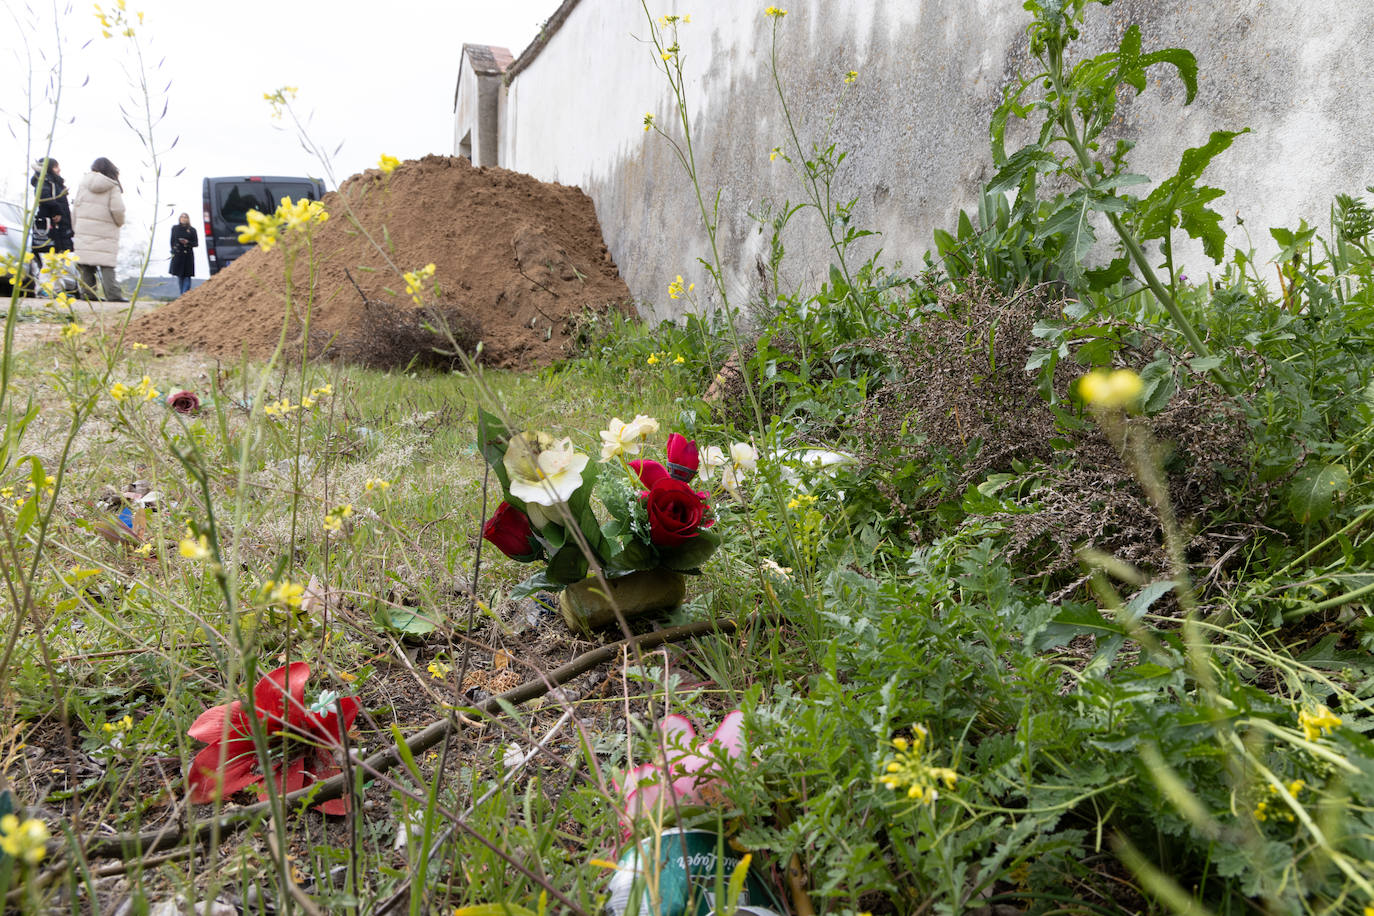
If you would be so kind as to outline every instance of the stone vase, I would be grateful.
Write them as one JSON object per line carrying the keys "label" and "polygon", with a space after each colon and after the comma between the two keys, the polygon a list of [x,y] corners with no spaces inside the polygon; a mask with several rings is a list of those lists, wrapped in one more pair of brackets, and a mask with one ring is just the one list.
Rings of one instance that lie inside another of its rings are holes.
{"label": "stone vase", "polygon": [[609,595],[597,579],[589,578],[569,586],[560,594],[559,603],[561,614],[572,631],[584,634],[616,623],[616,607],[627,620],[647,614],[675,609],[685,598],[685,578],[682,573],[665,569],[638,570],[627,575],[607,580]]}

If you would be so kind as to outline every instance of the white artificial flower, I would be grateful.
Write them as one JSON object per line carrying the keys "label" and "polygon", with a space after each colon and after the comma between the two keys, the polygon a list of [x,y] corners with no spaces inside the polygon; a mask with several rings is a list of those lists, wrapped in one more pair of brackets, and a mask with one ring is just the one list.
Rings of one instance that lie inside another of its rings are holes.
{"label": "white artificial flower", "polygon": [[707,446],[701,453],[700,458],[701,466],[699,473],[703,480],[711,480],[714,475],[714,469],[724,467],[727,462],[724,452],[719,446]]}
{"label": "white artificial flower", "polygon": [[747,442],[735,442],[730,447],[730,461],[737,470],[751,471],[756,470],[759,454],[756,448]]}
{"label": "white artificial flower", "polygon": [[589,460],[588,456],[575,452],[569,437],[554,441],[545,434],[522,433],[511,440],[503,462],[510,478],[510,494],[525,502],[547,507],[552,507],[566,502],[582,484],[582,473]]}
{"label": "white artificial flower", "polygon": [[601,457],[604,462],[619,455],[633,455],[639,453],[643,440],[651,433],[657,432],[659,425],[655,419],[640,414],[627,424],[618,417],[612,418],[608,429],[599,432],[602,442]]}

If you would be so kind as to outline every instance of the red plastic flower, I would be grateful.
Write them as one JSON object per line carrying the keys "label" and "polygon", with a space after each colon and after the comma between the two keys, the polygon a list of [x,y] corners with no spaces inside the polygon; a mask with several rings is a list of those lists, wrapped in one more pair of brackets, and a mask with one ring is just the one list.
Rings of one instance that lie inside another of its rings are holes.
{"label": "red plastic flower", "polygon": [[665,477],[655,481],[646,495],[646,507],[650,529],[650,539],[657,547],[676,547],[697,536],[707,515],[707,505],[704,495],[692,489],[690,485],[680,480]]}
{"label": "red plastic flower", "polygon": [[[261,783],[264,777],[252,735],[252,715],[261,721],[267,736],[269,754],[280,754],[285,736],[287,752],[270,765],[279,790],[290,793],[340,773],[335,757],[360,708],[356,697],[341,697],[334,702],[335,710],[319,716],[304,704],[304,688],[310,674],[309,664],[298,662],[277,669],[262,678],[254,688],[253,703],[246,709],[239,700],[203,711],[188,731],[189,736],[208,744],[192,761],[188,775],[192,804],[203,804]],[[347,795],[315,805],[317,811],[340,816],[350,809]]]}
{"label": "red plastic flower", "polygon": [[670,477],[669,471],[659,462],[647,459],[630,461],[629,466],[637,476],[643,488],[641,495],[645,497],[656,482]]}
{"label": "red plastic flower", "polygon": [[666,446],[666,457],[669,471],[674,478],[689,483],[697,472],[699,465],[699,456],[697,444],[694,440],[689,440],[677,433],[669,434]]}
{"label": "red plastic flower", "polygon": [[522,562],[531,562],[543,555],[543,548],[537,539],[529,516],[503,501],[498,507],[494,515],[483,525],[483,537],[512,559]]}
{"label": "red plastic flower", "polygon": [[192,414],[198,411],[200,405],[197,395],[190,391],[184,390],[178,390],[170,393],[167,397],[167,403],[174,411],[184,414]]}
{"label": "red plastic flower", "polygon": [[709,740],[701,744],[690,721],[680,715],[670,715],[659,721],[659,726],[668,755],[663,763],[646,763],[630,770],[621,789],[627,817],[622,823],[628,836],[630,820],[663,807],[669,815],[676,809],[697,808],[718,802],[722,798],[718,756],[739,759],[743,748],[743,712],[736,710],[726,716]]}

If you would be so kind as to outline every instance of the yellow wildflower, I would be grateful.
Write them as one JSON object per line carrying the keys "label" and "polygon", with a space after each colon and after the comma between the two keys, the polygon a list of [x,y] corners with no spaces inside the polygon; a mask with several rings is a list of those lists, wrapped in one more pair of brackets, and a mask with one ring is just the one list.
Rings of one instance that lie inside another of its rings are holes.
{"label": "yellow wildflower", "polygon": [[770,152],[770,162],[775,161],[778,157],[782,155],[781,147],[774,147]]}
{"label": "yellow wildflower", "polygon": [[249,211],[246,216],[247,225],[237,226],[238,240],[241,244],[256,244],[265,251],[272,249],[278,240],[281,226],[275,214],[269,215],[254,209]]}
{"label": "yellow wildflower", "polygon": [[437,658],[427,666],[427,670],[434,679],[442,680],[451,672],[451,666]]}
{"label": "yellow wildflower", "polygon": [[694,283],[685,283],[682,275],[677,275],[672,283],[670,283],[668,291],[671,299],[679,299],[690,293],[694,290]]}
{"label": "yellow wildflower", "polygon": [[302,198],[294,203],[288,195],[281,199],[274,217],[280,226],[292,230],[308,226],[313,223],[322,223],[328,220],[328,214],[324,209],[322,202]]}
{"label": "yellow wildflower", "polygon": [[326,514],[323,524],[325,531],[338,531],[342,529],[344,520],[352,516],[353,512],[353,507],[349,504],[345,504],[337,507]]}
{"label": "yellow wildflower", "polygon": [[930,765],[930,750],[927,746],[928,731],[922,725],[914,725],[911,741],[901,737],[892,739],[891,744],[896,753],[884,766],[878,781],[891,790],[905,789],[908,798],[932,805],[938,798],[941,785],[947,791],[954,791],[960,775],[952,768]]}
{"label": "yellow wildflower", "polygon": [[305,397],[302,401],[300,405],[302,409],[306,409],[307,410],[313,407],[315,403],[314,399],[310,397]]}
{"label": "yellow wildflower", "polygon": [[1128,369],[1118,369],[1111,372],[1099,369],[1091,372],[1081,378],[1078,384],[1078,393],[1085,402],[1091,405],[1106,408],[1122,408],[1132,406],[1139,400],[1143,387],[1142,381],[1137,373]]}
{"label": "yellow wildflower", "polygon": [[141,343],[135,342],[130,345],[131,349],[136,351],[141,350],[145,350],[149,348],[148,345]]}
{"label": "yellow wildflower", "polygon": [[272,108],[274,119],[280,119],[284,110],[296,96],[298,89],[293,86],[283,86],[273,92],[264,93],[263,97]]}
{"label": "yellow wildflower", "polygon": [[83,326],[73,321],[64,326],[61,332],[62,339],[71,339],[87,331]]}
{"label": "yellow wildflower", "polygon": [[127,398],[132,390],[122,383],[115,383],[109,390],[110,396],[117,402],[121,402]]}
{"label": "yellow wildflower", "polygon": [[274,580],[268,580],[263,587],[264,597],[270,602],[284,605],[293,608],[299,608],[302,602],[302,597],[304,593],[304,586],[284,579],[279,583]]}
{"label": "yellow wildflower", "polygon": [[326,383],[326,384],[312,389],[310,395],[312,398],[316,398],[333,395],[332,384]]}
{"label": "yellow wildflower", "polygon": [[1342,725],[1342,720],[1324,705],[1301,710],[1299,714],[1299,723],[1308,741],[1316,741],[1325,734],[1329,734],[1333,729]]}
{"label": "yellow wildflower", "polygon": [[126,715],[121,719],[102,724],[102,729],[108,733],[123,732],[131,730],[133,726],[133,721],[131,715]]}
{"label": "yellow wildflower", "polygon": [[416,271],[406,272],[402,276],[406,284],[406,291],[416,305],[422,305],[421,293],[431,284],[437,267],[431,263]]}
{"label": "yellow wildflower", "polygon": [[680,365],[685,363],[685,358],[679,354],[673,361],[675,365]]}
{"label": "yellow wildflower", "polygon": [[182,557],[191,560],[203,560],[212,556],[207,536],[203,534],[195,536],[191,530],[187,529],[185,537],[179,542],[179,552]]}
{"label": "yellow wildflower", "polygon": [[643,121],[644,130],[647,132],[654,127],[654,115],[651,113],[645,113]]}
{"label": "yellow wildflower", "polygon": [[378,168],[385,174],[389,174],[399,166],[400,159],[385,153],[380,156],[378,163]]}
{"label": "yellow wildflower", "polygon": [[787,10],[778,8],[773,6],[768,6],[765,11],[765,15],[774,19],[779,19],[787,15]]}
{"label": "yellow wildflower", "polygon": [[857,80],[858,74],[856,70],[851,70],[846,73],[844,80],[845,84],[852,84]]}
{"label": "yellow wildflower", "polygon": [[50,837],[49,831],[43,821],[29,818],[21,823],[16,815],[9,814],[0,819],[0,849],[16,860],[35,865],[42,860],[46,852],[46,843]]}
{"label": "yellow wildflower", "polygon": [[295,410],[299,409],[299,405],[293,405],[287,397],[280,400],[268,403],[263,409],[264,415],[271,417],[285,417]]}
{"label": "yellow wildflower", "polygon": [[381,478],[368,478],[365,482],[365,490],[369,492],[374,490],[383,491],[387,490],[391,485],[389,481]]}
{"label": "yellow wildflower", "polygon": [[651,366],[656,364],[660,361],[659,357],[656,353],[652,353],[646,360],[647,364]]}

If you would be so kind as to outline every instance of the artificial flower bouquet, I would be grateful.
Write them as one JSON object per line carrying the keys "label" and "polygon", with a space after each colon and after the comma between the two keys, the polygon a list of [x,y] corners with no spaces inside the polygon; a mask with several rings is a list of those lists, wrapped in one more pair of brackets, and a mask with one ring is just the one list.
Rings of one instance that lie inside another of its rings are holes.
{"label": "artificial flower bouquet", "polygon": [[[570,438],[555,439],[542,431],[511,431],[497,416],[479,412],[480,450],[500,483],[505,498],[483,528],[483,536],[507,556],[521,562],[543,562],[544,568],[514,589],[514,598],[545,590],[554,591],[585,583],[593,557],[607,580],[624,580],[636,572],[663,571],[676,574],[697,572],[720,544],[709,494],[691,486],[699,465],[697,444],[676,433],[668,437],[663,462],[638,456],[660,424],[643,414],[627,423],[615,417],[600,435],[602,445],[599,463],[575,449]],[[660,608],[682,601],[681,575],[658,579],[676,598],[659,597]],[[611,518],[603,522],[591,505],[594,490]]]}

